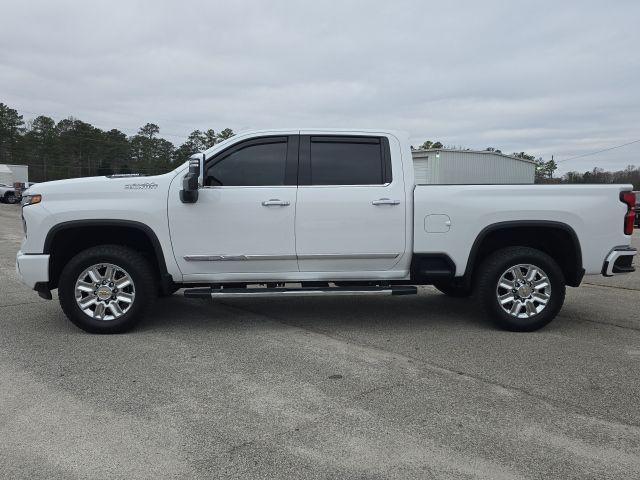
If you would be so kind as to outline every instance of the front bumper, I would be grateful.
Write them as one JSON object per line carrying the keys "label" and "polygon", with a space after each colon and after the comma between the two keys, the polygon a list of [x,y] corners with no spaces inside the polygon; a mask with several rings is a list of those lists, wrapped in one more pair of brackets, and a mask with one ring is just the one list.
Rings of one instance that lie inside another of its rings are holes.
{"label": "front bumper", "polygon": [[625,247],[616,247],[611,251],[605,260],[602,270],[602,275],[609,277],[617,274],[630,273],[635,271],[635,267],[633,265],[633,259],[637,252],[635,248],[627,246]]}
{"label": "front bumper", "polygon": [[20,280],[30,288],[35,289],[37,284],[41,285],[49,283],[49,263],[50,255],[46,254],[25,254],[19,251],[16,257],[16,271]]}

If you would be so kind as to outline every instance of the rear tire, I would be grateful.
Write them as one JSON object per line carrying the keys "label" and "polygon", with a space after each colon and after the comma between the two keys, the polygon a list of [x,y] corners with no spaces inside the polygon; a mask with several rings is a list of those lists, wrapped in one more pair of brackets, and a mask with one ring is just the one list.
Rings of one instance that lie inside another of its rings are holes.
{"label": "rear tire", "polygon": [[5,202],[9,204],[15,204],[19,202],[19,198],[13,193],[7,193],[4,198]]}
{"label": "rear tire", "polygon": [[478,270],[475,292],[478,300],[486,314],[500,327],[508,331],[528,332],[537,330],[545,326],[555,318],[563,304],[565,296],[565,280],[562,271],[553,258],[541,251],[527,247],[509,247],[495,252],[483,261]]}
{"label": "rear tire", "polygon": [[86,332],[102,334],[122,333],[132,329],[143,317],[157,296],[156,278],[153,270],[145,258],[131,248],[115,245],[100,245],[80,252],[67,263],[60,276],[58,284],[59,301],[64,312],[71,322]]}

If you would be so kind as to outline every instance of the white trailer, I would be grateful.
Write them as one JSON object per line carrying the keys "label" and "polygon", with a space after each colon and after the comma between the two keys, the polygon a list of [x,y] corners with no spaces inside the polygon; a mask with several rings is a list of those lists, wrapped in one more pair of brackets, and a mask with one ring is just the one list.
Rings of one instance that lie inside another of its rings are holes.
{"label": "white trailer", "polygon": [[28,180],[28,166],[24,165],[0,164],[0,183],[5,185],[12,186],[16,183],[21,183],[27,186]]}
{"label": "white trailer", "polygon": [[412,150],[416,184],[533,184],[535,179],[535,162],[495,152],[487,151],[457,150],[447,149],[430,149],[426,150]]}

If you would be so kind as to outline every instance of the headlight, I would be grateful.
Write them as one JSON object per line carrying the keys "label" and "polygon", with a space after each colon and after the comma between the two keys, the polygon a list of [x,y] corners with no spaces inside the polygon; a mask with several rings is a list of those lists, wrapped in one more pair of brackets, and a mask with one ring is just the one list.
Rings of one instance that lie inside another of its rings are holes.
{"label": "headlight", "polygon": [[23,195],[21,203],[22,207],[23,207],[40,203],[43,197],[39,194],[32,194],[30,195]]}

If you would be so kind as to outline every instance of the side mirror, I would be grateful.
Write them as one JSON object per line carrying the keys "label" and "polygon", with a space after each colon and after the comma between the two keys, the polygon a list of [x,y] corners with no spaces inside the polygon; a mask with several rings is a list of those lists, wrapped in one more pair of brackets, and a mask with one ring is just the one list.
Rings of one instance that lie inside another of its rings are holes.
{"label": "side mirror", "polygon": [[201,182],[201,178],[204,168],[204,162],[205,154],[197,154],[190,159],[189,164],[189,169],[183,180],[183,188],[180,192],[180,200],[184,203],[196,203],[198,199],[198,190]]}

